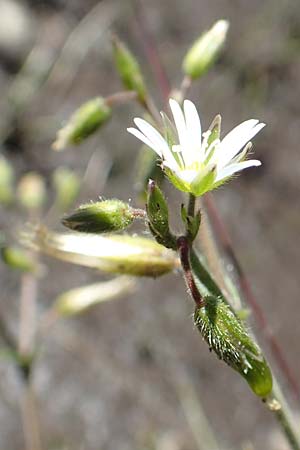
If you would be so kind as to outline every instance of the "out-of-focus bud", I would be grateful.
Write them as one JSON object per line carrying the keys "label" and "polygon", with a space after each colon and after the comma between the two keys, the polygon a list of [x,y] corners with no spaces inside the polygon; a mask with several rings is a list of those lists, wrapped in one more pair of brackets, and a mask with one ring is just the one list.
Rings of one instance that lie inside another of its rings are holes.
{"label": "out-of-focus bud", "polygon": [[195,42],[186,55],[183,62],[183,70],[185,74],[193,79],[199,78],[212,66],[219,54],[224,44],[229,26],[229,22],[225,20],[219,20],[213,25],[211,29],[202,34],[199,39]]}
{"label": "out-of-focus bud", "polygon": [[149,180],[148,187],[147,203],[146,207],[147,211],[147,215],[149,220],[149,227],[156,240],[161,244],[168,248],[176,249],[176,239],[171,233],[169,227],[169,219],[168,206],[165,197],[160,189],[153,180]]}
{"label": "out-of-focus bud", "polygon": [[37,173],[33,172],[29,172],[21,178],[17,188],[17,197],[21,205],[29,211],[37,211],[42,208],[47,198],[45,182],[42,176]]}
{"label": "out-of-focus bud", "polygon": [[58,209],[62,211],[66,211],[73,203],[76,199],[79,193],[80,187],[80,179],[78,175],[73,171],[65,167],[60,167],[56,169],[53,175],[53,183],[56,195],[55,200],[55,204]]}
{"label": "out-of-focus bud", "polygon": [[157,162],[157,156],[155,152],[149,150],[147,146],[143,146],[140,151],[137,159],[135,171],[136,175],[136,179],[135,188],[139,196],[142,201],[146,202],[147,196],[147,191],[148,183],[149,179],[153,179],[157,182],[161,182],[163,179],[163,173],[161,168]]}
{"label": "out-of-focus bud", "polygon": [[13,169],[11,165],[7,160],[7,159],[2,156],[0,158],[0,204],[8,205],[9,204],[13,201],[14,194],[13,187],[14,177],[14,173]]}
{"label": "out-of-focus bud", "polygon": [[133,291],[136,284],[133,278],[122,276],[109,281],[102,282],[69,290],[58,297],[54,305],[54,310],[58,312],[59,315],[64,316],[68,316],[82,313],[91,307],[100,303],[113,300],[118,298]]}
{"label": "out-of-focus bud", "polygon": [[16,247],[5,246],[1,248],[1,255],[3,262],[11,268],[19,270],[23,272],[35,272],[37,269],[37,265],[33,257],[29,252],[24,249]]}
{"label": "out-of-focus bud", "polygon": [[76,264],[99,269],[106,272],[140,276],[156,277],[169,272],[179,267],[179,260],[175,253],[152,240],[142,237],[123,235],[106,235],[80,234],[76,233],[66,234],[57,234],[48,232],[44,229],[36,229],[23,233],[22,240],[25,245],[59,259]]}
{"label": "out-of-focus bud", "polygon": [[117,70],[121,78],[122,82],[124,86],[127,90],[131,90],[136,92],[140,101],[144,103],[147,95],[147,91],[141,69],[139,64],[135,57],[125,45],[114,35],[112,39],[113,47],[113,54]]}
{"label": "out-of-focus bud", "polygon": [[127,204],[117,199],[111,199],[82,205],[71,214],[63,218],[62,221],[63,225],[73,230],[88,233],[100,233],[120,231],[128,227],[135,219],[134,209]]}
{"label": "out-of-focus bud", "polygon": [[263,398],[269,395],[272,390],[272,375],[269,367],[260,349],[246,330],[243,325],[229,305],[220,298],[208,296],[205,299],[205,306],[201,308],[197,308],[194,315],[195,324],[203,337],[209,345],[210,349],[214,351],[218,357],[235,370],[246,380],[255,394]]}
{"label": "out-of-focus bud", "polygon": [[86,102],[78,109],[74,113],[63,128],[58,131],[56,140],[53,144],[53,149],[58,150],[62,150],[71,145],[77,145],[87,138],[100,128],[111,116],[112,112],[105,99],[101,97],[97,97]]}

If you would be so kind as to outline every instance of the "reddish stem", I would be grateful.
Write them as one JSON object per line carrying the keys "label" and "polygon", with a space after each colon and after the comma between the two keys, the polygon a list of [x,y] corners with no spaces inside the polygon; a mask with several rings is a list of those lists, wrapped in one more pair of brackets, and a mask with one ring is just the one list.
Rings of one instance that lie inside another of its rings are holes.
{"label": "reddish stem", "polygon": [[205,302],[198,289],[195,282],[192,272],[190,264],[190,257],[189,259],[190,251],[190,247],[188,239],[184,236],[180,236],[177,240],[177,246],[186,283],[191,295],[197,306],[199,309],[205,305]]}

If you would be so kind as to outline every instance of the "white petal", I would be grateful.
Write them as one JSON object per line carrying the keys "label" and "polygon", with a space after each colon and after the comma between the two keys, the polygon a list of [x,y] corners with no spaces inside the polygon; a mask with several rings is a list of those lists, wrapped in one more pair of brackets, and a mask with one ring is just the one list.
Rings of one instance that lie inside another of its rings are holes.
{"label": "white petal", "polygon": [[165,147],[169,148],[166,142],[159,132],[150,124],[146,121],[140,118],[136,118],[135,117],[134,122],[139,129],[154,146],[163,153],[163,151]]}
{"label": "white petal", "polygon": [[136,137],[153,150],[161,157],[162,157],[162,154],[160,150],[156,147],[153,144],[145,135],[135,128],[127,128],[127,130],[128,132]]}
{"label": "white petal", "polygon": [[235,173],[247,168],[254,166],[259,166],[261,165],[261,161],[257,160],[249,160],[242,162],[238,163],[229,165],[219,171],[218,172],[215,181],[216,182],[227,178]]}
{"label": "white petal", "polygon": [[135,118],[134,121],[137,126],[145,135],[152,144],[156,152],[160,152],[164,160],[168,160],[172,165],[177,165],[176,161],[166,141],[161,135],[154,127],[144,120],[140,118]]}
{"label": "white petal", "polygon": [[178,135],[179,143],[181,147],[183,152],[185,151],[188,141],[186,124],[182,109],[181,108],[178,102],[170,98],[169,102],[170,106],[173,116]]}
{"label": "white petal", "polygon": [[265,125],[264,123],[258,124],[258,120],[250,119],[236,127],[229,133],[225,137],[221,142],[217,150],[214,155],[214,160],[218,165],[219,167],[223,167],[233,158],[234,158],[241,148],[245,146]]}
{"label": "white petal", "polygon": [[191,146],[195,148],[200,148],[201,146],[202,135],[201,132],[201,124],[199,116],[197,110],[195,106],[191,101],[185,99],[184,104],[184,110],[186,126],[187,132]]}

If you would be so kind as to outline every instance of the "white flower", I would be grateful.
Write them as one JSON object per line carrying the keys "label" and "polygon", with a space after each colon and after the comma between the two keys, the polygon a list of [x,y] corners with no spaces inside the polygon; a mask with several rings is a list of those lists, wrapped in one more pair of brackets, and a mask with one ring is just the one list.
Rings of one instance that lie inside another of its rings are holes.
{"label": "white flower", "polygon": [[245,160],[251,146],[250,140],[266,125],[255,119],[247,120],[236,127],[220,141],[219,137],[220,131],[220,120],[215,122],[215,127],[202,134],[200,119],[195,106],[190,100],[184,100],[183,109],[174,99],[170,99],[169,102],[177,131],[172,131],[172,124],[165,127],[166,139],[151,125],[146,121],[140,118],[135,118],[134,122],[137,128],[128,128],[128,132],[135,136],[155,151],[162,160],[164,170],[171,181],[178,189],[199,196],[219,186],[236,173],[248,167],[261,165],[260,160]]}

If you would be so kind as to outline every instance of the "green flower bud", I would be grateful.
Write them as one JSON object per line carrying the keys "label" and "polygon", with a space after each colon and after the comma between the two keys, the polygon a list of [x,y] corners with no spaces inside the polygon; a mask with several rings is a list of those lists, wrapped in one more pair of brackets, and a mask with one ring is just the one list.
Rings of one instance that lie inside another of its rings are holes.
{"label": "green flower bud", "polygon": [[65,234],[48,233],[45,229],[40,228],[36,230],[30,230],[23,234],[23,241],[25,245],[54,257],[68,262],[98,269],[106,272],[140,276],[158,277],[179,267],[179,261],[177,255],[156,242],[152,240],[142,237],[123,235],[107,235],[79,234],[75,233]]}
{"label": "green flower bud", "polygon": [[131,90],[136,92],[140,101],[144,104],[147,94],[147,90],[145,85],[144,80],[140,66],[134,55],[130,51],[115,35],[112,40],[113,46],[113,54],[116,66],[124,86],[127,90]]}
{"label": "green flower bud", "polygon": [[73,230],[88,233],[101,233],[119,231],[124,229],[131,225],[135,217],[134,210],[128,204],[116,199],[102,201],[81,205],[75,212],[63,218],[62,221],[63,225]]}
{"label": "green flower bud", "polygon": [[37,173],[33,172],[29,172],[23,176],[20,181],[17,188],[17,196],[20,203],[24,208],[31,211],[39,210],[44,204],[47,199],[45,182],[42,176]]}
{"label": "green flower bud", "polygon": [[67,210],[73,203],[77,197],[79,193],[80,187],[80,179],[78,175],[73,171],[68,168],[60,167],[56,169],[53,175],[53,182],[55,190],[56,195],[55,202],[56,207],[63,211]]}
{"label": "green flower bud", "polygon": [[54,305],[54,310],[57,311],[60,316],[68,316],[82,313],[93,306],[103,302],[114,300],[129,292],[133,291],[135,284],[134,280],[128,277],[122,276],[109,281],[102,282],[70,290],[60,295],[57,299]]}
{"label": "green flower bud", "polygon": [[181,217],[186,227],[187,233],[188,233],[188,237],[190,241],[194,241],[198,233],[201,221],[201,213],[199,209],[196,213],[195,216],[189,216],[187,212],[187,210],[184,204],[182,204],[181,207]]}
{"label": "green flower bud", "polygon": [[0,158],[0,204],[4,204],[5,205],[10,204],[13,200],[14,194],[13,189],[14,173],[13,169],[11,165],[7,160],[7,159],[2,156]]}
{"label": "green flower bud", "polygon": [[111,109],[107,104],[104,98],[98,97],[85,102],[80,108],[76,110],[67,123],[65,127],[58,131],[56,140],[53,145],[54,150],[63,150],[69,145],[77,145],[87,138],[100,128],[111,116]]}
{"label": "green flower bud", "polygon": [[216,298],[208,295],[205,299],[205,306],[201,308],[196,309],[194,316],[195,324],[203,337],[209,345],[210,349],[214,351],[220,359],[224,361],[231,367],[243,376],[255,394],[261,397],[266,397],[272,391],[272,375],[269,367],[260,349],[248,333],[229,305],[224,302],[221,298]]}
{"label": "green flower bud", "polygon": [[168,248],[176,249],[176,241],[175,237],[171,233],[169,227],[168,210],[168,206],[165,197],[160,189],[153,180],[149,180],[148,187],[147,203],[146,207],[147,211],[147,215],[149,220],[149,226],[152,233],[158,242],[162,244]]}
{"label": "green flower bud", "polygon": [[6,246],[1,248],[1,255],[3,262],[11,268],[19,270],[23,272],[32,272],[36,271],[37,267],[36,263],[33,258],[28,251],[18,247],[10,247]]}
{"label": "green flower bud", "polygon": [[219,54],[225,41],[227,32],[229,25],[228,21],[224,20],[219,20],[214,24],[212,28],[201,35],[199,39],[195,42],[186,55],[183,62],[183,69],[184,73],[193,79],[199,78],[212,66]]}

